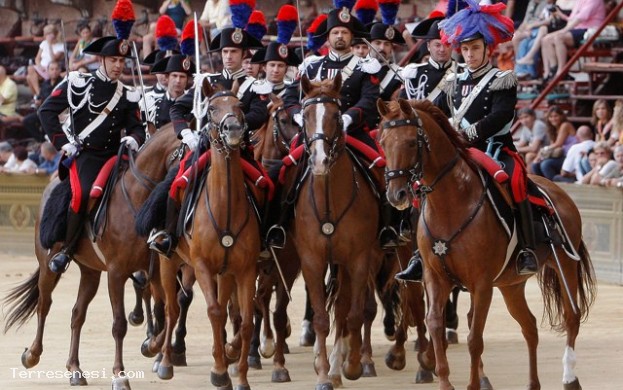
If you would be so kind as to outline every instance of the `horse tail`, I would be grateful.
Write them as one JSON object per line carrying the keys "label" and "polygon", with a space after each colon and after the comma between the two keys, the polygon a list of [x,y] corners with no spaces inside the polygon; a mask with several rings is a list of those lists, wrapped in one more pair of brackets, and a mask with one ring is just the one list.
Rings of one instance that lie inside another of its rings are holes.
{"label": "horse tail", "polygon": [[[567,294],[554,268],[548,267],[543,267],[539,277],[539,282],[543,293],[544,311],[543,317],[546,317],[552,329],[561,332],[565,331],[565,326],[563,316],[563,294]],[[588,316],[590,307],[594,302],[596,294],[596,281],[593,267],[589,253],[584,242],[585,241],[581,241],[578,253],[580,257],[576,267],[577,277],[577,286],[576,303],[580,322],[584,322]]]}
{"label": "horse tail", "polygon": [[[26,280],[12,289],[4,299],[4,306],[10,304],[6,318],[4,333],[5,333],[16,324],[19,328],[27,322],[34,314],[37,307],[39,296],[39,287],[38,285],[40,272],[38,267],[33,274]],[[55,278],[54,285],[56,285],[60,279],[60,273]]]}

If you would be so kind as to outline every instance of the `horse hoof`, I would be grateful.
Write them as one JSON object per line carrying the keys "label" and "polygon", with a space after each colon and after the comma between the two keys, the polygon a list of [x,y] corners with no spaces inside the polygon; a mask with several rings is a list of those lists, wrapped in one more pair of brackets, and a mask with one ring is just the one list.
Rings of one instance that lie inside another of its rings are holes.
{"label": "horse hoof", "polygon": [[210,381],[213,386],[218,387],[223,387],[230,386],[231,388],[231,381],[228,372],[224,372],[223,374],[219,374],[212,372],[210,374]]}
{"label": "horse hoof", "polygon": [[22,365],[26,368],[31,368],[37,365],[40,359],[40,356],[36,356],[31,353],[28,348],[25,348],[25,350],[22,355],[21,358]]}
{"label": "horse hoof", "polygon": [[290,352],[289,347],[287,343],[284,343],[283,352],[285,354],[290,354]]}
{"label": "horse hoof", "polygon": [[162,353],[159,353],[156,357],[152,366],[152,371],[153,373],[157,373],[158,372],[158,368],[162,359]]}
{"label": "horse hoof", "polygon": [[343,386],[341,375],[329,375],[329,378],[331,381],[332,388],[339,388]]}
{"label": "horse hoof", "polygon": [[271,381],[274,383],[280,383],[291,382],[291,378],[290,378],[288,370],[285,368],[278,368],[273,370],[272,375]]}
{"label": "horse hoof", "polygon": [[157,374],[160,379],[165,380],[169,380],[173,378],[174,374],[174,370],[173,366],[165,366],[161,364],[159,364],[157,370]]}
{"label": "horse hoof", "polygon": [[365,377],[376,377],[377,375],[374,363],[370,362],[372,363],[364,363],[363,366],[363,371],[362,376]]}
{"label": "horse hoof", "polygon": [[250,385],[246,384],[247,385],[242,385],[240,384],[236,386],[236,390],[249,390],[251,389]]}
{"label": "horse hoof", "polygon": [[313,330],[312,325],[309,321],[305,320],[303,321],[302,332],[300,337],[299,344],[300,346],[305,347],[313,346],[315,342],[316,336]]}
{"label": "horse hoof", "polygon": [[262,365],[261,360],[259,357],[260,356],[253,356],[249,355],[247,359],[248,364],[249,368],[255,369],[259,370],[262,369]]}
{"label": "horse hoof", "polygon": [[268,359],[273,357],[275,353],[275,344],[273,339],[266,339],[264,343],[262,343],[258,349],[259,354],[264,358]]}
{"label": "horse hoof", "polygon": [[582,390],[582,388],[580,384],[578,379],[576,378],[573,382],[569,383],[563,384],[563,389],[566,390]]}
{"label": "horse hoof", "polygon": [[406,364],[406,360],[404,355],[400,356],[400,357],[390,351],[386,354],[385,361],[387,367],[393,370],[402,370],[405,368]]}
{"label": "horse hoof", "polygon": [[129,324],[135,327],[142,325],[144,321],[144,315],[142,314],[139,315],[134,313],[134,311],[131,311],[128,316],[128,320]]}
{"label": "horse hoof", "polygon": [[228,366],[228,372],[230,376],[231,377],[237,377],[240,375],[239,370],[238,364],[232,364]]}
{"label": "horse hoof", "polygon": [[316,390],[334,390],[332,383],[324,383],[320,384],[316,384],[315,389]]}
{"label": "horse hoof", "polygon": [[112,381],[112,390],[131,390],[130,384],[128,378],[124,376],[120,376],[122,377],[114,377]]}
{"label": "horse hoof", "polygon": [[414,351],[418,352],[420,348],[420,343],[419,339],[416,339],[414,343]]}
{"label": "horse hoof", "polygon": [[240,355],[241,351],[234,348],[231,344],[227,343],[225,346],[225,357],[227,361],[228,364],[232,364],[237,362],[240,358]]}
{"label": "horse hoof", "polygon": [[144,341],[141,345],[141,354],[145,357],[150,358],[154,358],[152,357],[156,356],[156,352],[151,351],[150,348],[149,343],[150,345],[150,338],[148,338],[144,340]]}
{"label": "horse hoof", "polygon": [[434,361],[430,363],[424,360],[425,358],[425,354],[421,353],[417,353],[417,358],[418,362],[423,369],[429,371],[434,371],[435,367]]}
{"label": "horse hoof", "polygon": [[435,380],[433,378],[433,374],[431,371],[425,370],[420,367],[416,373],[415,382],[417,384],[431,383]]}
{"label": "horse hoof", "polygon": [[72,386],[87,386],[88,384],[81,371],[74,371],[69,381],[71,387]]}
{"label": "horse hoof", "polygon": [[393,328],[386,328],[384,331],[385,336],[387,340],[392,342],[395,341],[396,338],[395,333],[395,329]]}
{"label": "horse hoof", "polygon": [[344,362],[342,366],[342,372],[345,378],[349,380],[356,380],[360,378],[362,376],[363,372],[363,366],[360,362],[355,366],[354,367],[348,364],[348,362]]}
{"label": "horse hoof", "polygon": [[480,378],[480,389],[483,390],[492,390],[494,389],[489,380],[488,377],[484,376],[485,377]]}
{"label": "horse hoof", "polygon": [[187,364],[185,352],[178,353],[172,352],[171,355],[171,364],[174,366],[179,366],[177,367],[183,366],[187,366]]}
{"label": "horse hoof", "polygon": [[218,387],[215,389],[220,390],[233,390],[233,388],[231,382],[230,383],[226,385],[221,387]]}
{"label": "horse hoof", "polygon": [[458,333],[453,329],[446,329],[446,339],[448,344],[458,344],[459,342],[458,337]]}

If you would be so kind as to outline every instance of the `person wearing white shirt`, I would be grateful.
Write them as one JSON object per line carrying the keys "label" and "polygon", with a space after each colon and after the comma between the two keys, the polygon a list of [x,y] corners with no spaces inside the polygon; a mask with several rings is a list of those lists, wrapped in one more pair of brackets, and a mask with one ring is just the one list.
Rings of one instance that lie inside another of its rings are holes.
{"label": "person wearing white shirt", "polygon": [[583,176],[580,167],[581,160],[595,144],[592,131],[590,127],[584,125],[579,127],[576,133],[578,143],[571,146],[563,162],[560,174],[555,176],[552,180],[559,182],[570,182],[581,181]]}
{"label": "person wearing white shirt", "polygon": [[208,27],[210,32],[210,37],[215,37],[223,28],[231,26],[231,14],[229,6],[229,0],[207,0],[200,18],[199,21],[204,27]]}
{"label": "person wearing white shirt", "polygon": [[44,39],[41,43],[35,59],[35,64],[28,67],[27,81],[30,88],[34,95],[37,96],[40,94],[40,79],[48,80],[49,76],[47,70],[49,63],[54,61],[58,62],[63,58],[65,49],[64,44],[58,41],[58,28],[54,25],[50,24],[43,27]]}

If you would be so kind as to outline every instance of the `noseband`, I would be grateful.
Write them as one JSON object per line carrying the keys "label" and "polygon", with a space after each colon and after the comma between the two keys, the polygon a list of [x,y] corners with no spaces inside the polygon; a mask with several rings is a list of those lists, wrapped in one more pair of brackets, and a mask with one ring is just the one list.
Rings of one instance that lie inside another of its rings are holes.
{"label": "noseband", "polygon": [[[311,144],[319,140],[323,141],[329,145],[329,163],[333,162],[338,152],[337,148],[338,146],[338,141],[340,138],[339,134],[331,139],[330,139],[323,133],[314,133],[310,139],[307,134],[305,121],[303,115],[303,129],[302,134],[306,152],[311,155]],[[325,96],[321,96],[304,100],[302,107],[303,110],[312,105],[328,103],[336,104],[338,108],[342,105],[339,99]],[[342,131],[343,124],[340,114],[340,118],[338,121],[338,131]]]}
{"label": "noseband", "polygon": [[[210,109],[208,109],[206,114],[207,118],[207,123],[206,125],[210,140],[211,145],[220,153],[225,150],[230,151],[234,149],[224,142],[224,137],[228,129],[226,123],[227,119],[232,118],[238,119],[242,127],[243,132],[247,132],[247,124],[243,116],[241,120],[236,114],[229,112],[222,117],[218,123],[214,122]],[[214,99],[222,97],[231,97],[238,99],[236,95],[229,90],[225,91],[219,91],[208,98],[208,106],[210,106]],[[217,136],[215,137],[212,136],[212,130],[216,130]],[[239,145],[239,147],[244,147],[244,142]]]}

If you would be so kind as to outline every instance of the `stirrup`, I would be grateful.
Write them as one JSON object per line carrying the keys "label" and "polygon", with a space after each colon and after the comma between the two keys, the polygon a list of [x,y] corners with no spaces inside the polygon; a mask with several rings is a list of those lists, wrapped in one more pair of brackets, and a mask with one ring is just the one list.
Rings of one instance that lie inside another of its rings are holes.
{"label": "stirrup", "polygon": [[408,220],[404,219],[400,221],[399,232],[399,239],[402,241],[407,242],[411,242],[412,234],[413,236],[413,231],[411,223]]}
{"label": "stirrup", "polygon": [[[147,244],[149,245],[149,249],[153,250],[158,253],[167,257],[170,258],[174,251],[176,245],[174,244],[175,238],[165,230],[156,231],[156,229],[152,229],[149,236],[147,240]],[[163,247],[163,241],[169,239],[169,244],[167,248]],[[158,241],[162,237],[162,241]]]}
{"label": "stirrup", "polygon": [[266,244],[271,247],[279,249],[284,249],[286,242],[286,232],[282,225],[275,224],[270,227],[266,235]]}
{"label": "stirrup", "polygon": [[378,235],[379,242],[382,248],[386,249],[395,248],[400,246],[399,236],[394,227],[390,226],[384,226],[380,231]]}
{"label": "stirrup", "polygon": [[72,260],[72,255],[68,254],[66,249],[64,248],[57,253],[49,260],[48,267],[50,271],[55,273],[60,274],[64,273],[68,268]]}
{"label": "stirrup", "polygon": [[[535,253],[532,249],[528,248],[524,248],[519,251],[517,256],[516,263],[516,270],[519,275],[532,275],[538,272],[538,262],[537,257]],[[525,259],[532,259],[533,261],[526,262]]]}

